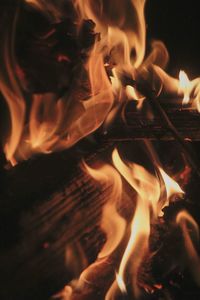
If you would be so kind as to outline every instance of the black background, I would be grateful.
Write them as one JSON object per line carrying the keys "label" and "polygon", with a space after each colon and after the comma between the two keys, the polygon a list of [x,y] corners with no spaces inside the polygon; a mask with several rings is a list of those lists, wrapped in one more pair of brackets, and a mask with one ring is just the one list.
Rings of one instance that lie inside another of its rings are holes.
{"label": "black background", "polygon": [[199,0],[173,0],[175,1],[167,0],[147,0],[146,5],[146,9],[147,37],[151,39],[159,39],[164,42],[169,52],[170,58],[169,71],[176,76],[181,68],[186,71],[191,79],[200,75],[200,10],[199,6],[200,2]]}

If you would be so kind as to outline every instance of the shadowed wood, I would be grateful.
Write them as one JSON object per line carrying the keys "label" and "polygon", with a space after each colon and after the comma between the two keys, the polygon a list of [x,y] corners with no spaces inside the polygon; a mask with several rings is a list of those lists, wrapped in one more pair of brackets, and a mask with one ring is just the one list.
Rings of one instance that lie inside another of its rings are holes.
{"label": "shadowed wood", "polygon": [[[143,140],[141,139],[160,140],[174,140],[174,138],[169,130],[168,130],[162,125],[162,121],[159,115],[151,111],[152,117],[150,118],[148,114],[150,108],[147,101],[142,110],[138,110],[136,107],[137,102],[131,100],[125,107],[123,113],[117,115],[114,121],[106,132],[104,139],[108,141]],[[185,140],[196,141],[200,141],[200,113],[196,109],[189,107],[182,107],[182,99],[161,99],[160,102],[164,110],[168,116],[174,126],[179,133]]]}
{"label": "shadowed wood", "polygon": [[[54,154],[48,157],[39,157],[28,162],[24,162],[7,172],[7,181],[1,196],[1,234],[0,257],[0,268],[5,271],[0,274],[1,283],[0,298],[13,300],[18,299],[47,299],[58,290],[62,288],[73,276],[69,267],[66,262],[66,251],[68,247],[76,248],[76,244],[80,246],[90,259],[94,259],[101,247],[104,240],[104,236],[99,228],[99,222],[101,215],[101,207],[106,200],[108,193],[108,189],[98,187],[90,177],[82,171],[79,164],[76,159],[72,160],[68,152],[64,154]],[[48,161],[48,166],[46,170],[43,169]],[[31,180],[32,175],[35,181]],[[77,258],[80,262],[81,258]]]}

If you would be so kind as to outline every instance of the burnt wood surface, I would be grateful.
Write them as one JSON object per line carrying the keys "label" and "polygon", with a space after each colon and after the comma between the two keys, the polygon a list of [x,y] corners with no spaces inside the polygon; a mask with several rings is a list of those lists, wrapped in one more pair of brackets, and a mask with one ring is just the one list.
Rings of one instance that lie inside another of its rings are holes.
{"label": "burnt wood surface", "polygon": [[[0,230],[1,234],[0,245],[0,300],[45,300],[61,289],[69,281],[75,276],[66,262],[66,253],[68,248],[77,249],[76,260],[82,256],[78,249],[84,249],[89,262],[93,262],[105,239],[99,227],[102,205],[106,201],[108,190],[99,187],[80,169],[80,161],[83,155],[73,149],[65,152],[35,157],[14,167],[7,171],[2,167],[6,164],[3,155],[0,156]],[[14,2],[21,6],[19,21],[17,28],[16,53],[18,68],[12,70],[23,83],[24,90],[28,93],[38,93],[53,92],[60,95],[70,88],[72,80],[84,65],[89,51],[94,42],[95,37],[93,32],[94,24],[90,21],[86,21],[78,37],[71,19],[53,23],[47,18],[30,9],[22,1],[4,1],[1,24],[2,29],[7,28],[8,34],[13,24],[15,9]],[[173,139],[169,131],[163,126],[160,117],[155,112],[153,119],[149,119],[145,110],[141,112],[136,109],[135,101],[128,103],[122,115],[120,110],[115,119],[108,128],[103,126],[92,138],[94,142],[100,144],[144,139],[159,140],[169,140]],[[176,128],[183,138],[195,141],[200,141],[200,115],[194,110],[188,107],[182,108],[180,100],[161,100],[163,107]],[[97,290],[101,291],[107,279],[113,276],[113,266],[111,261],[107,270],[100,270],[98,276],[105,271],[104,276],[97,289],[84,287],[84,291],[74,292],[74,299],[97,299]],[[185,299],[184,297],[197,300],[199,296],[198,289],[189,282],[188,289],[184,292],[184,280],[178,289],[182,290],[175,299]],[[161,273],[167,273],[172,252],[166,250],[167,245],[159,255],[163,269],[154,276],[159,278]],[[178,238],[171,239],[170,233],[163,244],[170,245]],[[4,30],[0,31],[0,41],[5,44],[6,36]],[[163,295],[156,295],[147,299],[162,299]],[[5,60],[1,47],[1,58],[3,67]],[[168,253],[165,264],[162,257],[164,252]],[[68,26],[67,39],[62,39]],[[192,193],[199,190],[191,187]],[[8,76],[6,68],[2,74]],[[196,200],[194,210],[199,207]],[[83,94],[88,94],[88,88]],[[0,123],[5,123],[3,117]],[[102,300],[101,292],[98,297]],[[3,116],[6,108],[3,107]],[[199,181],[195,181],[197,186]],[[50,43],[51,47],[46,46]],[[163,281],[168,280],[164,277]]]}
{"label": "burnt wood surface", "polygon": [[[64,152],[38,156],[20,163],[15,167],[1,173],[3,178],[4,185],[1,189],[0,196],[0,219],[1,225],[0,266],[2,271],[0,277],[1,283],[0,298],[7,300],[27,299],[34,300],[45,300],[60,290],[78,274],[72,268],[79,269],[86,267],[83,263],[86,259],[90,263],[94,262],[99,251],[105,241],[105,237],[99,226],[102,206],[108,198],[109,188],[100,187],[84,172],[80,166],[81,157],[85,156],[89,164],[95,162],[99,154],[112,151],[113,145],[105,149],[95,150],[95,155],[85,149],[75,148]],[[163,283],[169,291],[178,295],[175,300],[193,295],[195,297],[199,295],[199,290],[192,282],[192,278],[188,279],[187,272],[185,276],[189,282],[185,288],[185,279],[178,277],[182,259],[182,246],[180,232],[174,231],[171,225],[176,212],[184,208],[188,209],[199,223],[198,181],[195,177],[188,187],[189,201],[174,204],[166,212],[165,218],[166,224],[161,223],[157,230],[153,230],[151,246],[153,252],[159,250],[157,255],[153,257],[151,275],[147,276],[149,269],[144,269],[145,281],[142,277],[142,283],[146,282],[147,290],[155,283]],[[115,269],[119,262],[117,253],[107,261],[103,261],[96,265],[91,265],[93,283],[81,282],[82,289],[74,289],[73,299],[85,300],[96,299],[103,300],[105,292],[113,278]],[[145,299],[162,299],[163,291],[155,289],[153,296],[147,294]],[[167,151],[168,156],[163,155],[169,163],[170,152],[164,143],[163,148]],[[135,153],[139,153],[137,146],[139,142],[135,142],[132,149]],[[68,262],[66,252],[71,249],[73,254]],[[179,288],[175,287],[169,283],[175,276],[174,285],[178,282]],[[125,205],[130,214],[130,203],[124,201]],[[124,148],[128,149],[129,143],[125,142]],[[173,143],[169,148],[174,153]],[[142,153],[142,159],[146,156]]]}
{"label": "burnt wood surface", "polygon": [[[105,140],[110,141],[124,141],[148,139],[153,140],[174,140],[174,137],[170,131],[163,123],[162,119],[158,113],[153,111],[148,102],[148,100],[145,101],[144,106],[141,110],[137,109],[137,101],[131,101],[123,107],[123,109],[116,115],[115,119],[111,124],[110,128],[104,132],[105,136]],[[190,106],[182,107],[182,99],[174,98],[176,99],[171,98],[162,99],[157,99],[160,103],[163,109],[167,115],[171,122],[179,133],[186,141],[200,141],[200,113],[195,109]],[[151,113],[151,116],[148,114]]]}
{"label": "burnt wood surface", "polygon": [[[65,285],[74,276],[66,262],[66,255],[67,249],[83,249],[90,259],[93,261],[101,246],[104,237],[99,229],[99,221],[101,213],[101,208],[106,199],[107,191],[98,187],[81,169],[77,156],[68,152],[38,157],[23,163],[8,171],[4,171],[4,186],[1,190],[0,197],[1,217],[0,267],[2,271],[0,277],[1,285],[0,298],[9,300],[24,299],[47,299]],[[81,261],[78,253],[75,259]]]}

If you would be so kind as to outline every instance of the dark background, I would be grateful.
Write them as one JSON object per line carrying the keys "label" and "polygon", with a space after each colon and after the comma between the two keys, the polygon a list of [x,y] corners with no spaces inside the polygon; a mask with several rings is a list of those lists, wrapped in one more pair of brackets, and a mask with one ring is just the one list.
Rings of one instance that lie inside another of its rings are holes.
{"label": "dark background", "polygon": [[175,1],[167,0],[147,0],[146,5],[146,14],[147,32],[148,38],[160,39],[164,42],[169,52],[170,58],[169,70],[172,74],[177,76],[181,68],[186,71],[191,79],[197,76],[200,76],[200,26],[200,10],[199,8],[200,0],[173,0]]}

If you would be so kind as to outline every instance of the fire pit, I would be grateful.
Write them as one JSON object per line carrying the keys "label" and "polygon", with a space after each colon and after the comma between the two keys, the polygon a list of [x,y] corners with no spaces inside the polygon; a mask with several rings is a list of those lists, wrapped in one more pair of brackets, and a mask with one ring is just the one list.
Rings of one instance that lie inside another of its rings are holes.
{"label": "fire pit", "polygon": [[[200,130],[200,79],[192,79],[192,69],[178,72],[173,76],[168,75],[166,69],[169,59],[168,51],[162,41],[149,41],[153,31],[151,2],[146,4],[144,0],[98,0],[61,0],[56,2],[41,0],[7,1],[1,5],[0,53],[1,127],[0,131],[1,141],[0,173],[1,233],[0,260],[2,285],[0,291],[1,299],[56,299],[65,300],[172,299],[198,299],[200,295],[199,225],[200,221],[198,192],[200,176],[199,152]],[[175,58],[173,54],[169,70],[174,71]],[[145,14],[149,23],[147,30]]]}

